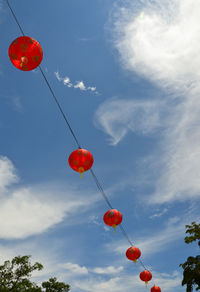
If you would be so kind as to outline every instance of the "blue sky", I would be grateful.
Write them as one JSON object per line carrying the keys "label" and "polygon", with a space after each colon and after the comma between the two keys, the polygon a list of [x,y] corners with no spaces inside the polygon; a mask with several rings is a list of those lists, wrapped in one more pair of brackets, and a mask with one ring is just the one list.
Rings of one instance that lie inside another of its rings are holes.
{"label": "blue sky", "polygon": [[[123,213],[123,225],[135,245],[141,249],[143,262],[153,273],[152,285],[157,284],[165,291],[186,291],[181,285],[182,271],[179,266],[188,256],[198,254],[196,245],[186,246],[184,242],[185,226],[193,221],[199,222],[200,167],[199,130],[200,103],[199,99],[200,51],[199,20],[200,4],[194,0],[164,0],[161,5],[158,0],[150,1],[64,0],[56,1],[48,0],[22,1],[10,0],[11,4],[26,34],[39,41],[44,51],[44,57],[41,65],[59,100],[83,148],[89,149],[95,158],[93,168],[113,206]],[[82,178],[68,166],[68,157],[77,147],[59,112],[39,71],[23,72],[13,66],[8,57],[9,44],[21,34],[5,2],[1,1],[0,10],[1,59],[0,66],[0,132],[1,136],[0,145],[0,248],[1,262],[17,255],[32,254],[32,260],[41,262],[45,269],[34,276],[35,281],[40,282],[52,276],[70,284],[73,292],[108,291],[140,292],[146,289],[138,277],[143,268],[138,264],[134,265],[124,257],[126,249],[130,247],[118,229],[118,235],[104,225],[102,217],[108,208],[89,173],[85,173]]]}

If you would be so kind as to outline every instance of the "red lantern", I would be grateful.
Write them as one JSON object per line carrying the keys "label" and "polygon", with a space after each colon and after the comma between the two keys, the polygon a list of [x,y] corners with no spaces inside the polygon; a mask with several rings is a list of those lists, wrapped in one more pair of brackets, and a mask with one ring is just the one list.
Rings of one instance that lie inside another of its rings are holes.
{"label": "red lantern", "polygon": [[151,288],[151,292],[161,292],[161,290],[159,286],[155,286],[155,285]]}
{"label": "red lantern", "polygon": [[141,256],[141,252],[139,248],[135,247],[129,247],[131,248],[127,249],[126,254],[126,256],[128,259],[134,261],[135,263],[140,256]]}
{"label": "red lantern", "polygon": [[88,170],[92,167],[93,163],[93,157],[91,153],[87,150],[83,149],[78,149],[74,151],[70,154],[68,161],[71,168],[76,171],[80,173],[80,177],[82,177],[82,173]]}
{"label": "red lantern", "polygon": [[29,71],[35,69],[41,62],[43,57],[43,53],[41,45],[35,40],[34,39],[27,36],[21,36],[14,40],[11,44],[9,48],[9,56],[11,61],[15,67],[23,71]]}
{"label": "red lantern", "polygon": [[113,227],[116,233],[116,226],[120,224],[122,221],[122,215],[118,210],[114,209],[111,209],[105,213],[103,219],[106,225]]}
{"label": "red lantern", "polygon": [[144,271],[140,273],[140,278],[143,282],[144,281],[147,285],[149,280],[150,281],[152,279],[152,275],[150,271],[146,270],[144,270]]}

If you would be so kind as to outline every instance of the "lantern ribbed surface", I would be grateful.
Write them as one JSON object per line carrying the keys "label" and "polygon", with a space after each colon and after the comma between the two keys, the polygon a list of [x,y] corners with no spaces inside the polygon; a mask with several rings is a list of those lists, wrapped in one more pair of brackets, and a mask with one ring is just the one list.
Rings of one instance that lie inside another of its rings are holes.
{"label": "lantern ribbed surface", "polygon": [[146,270],[144,270],[144,271],[140,273],[140,279],[146,283],[148,283],[148,280],[149,282],[152,278],[152,275],[150,271]]}
{"label": "lantern ribbed surface", "polygon": [[137,259],[141,256],[141,252],[139,248],[135,247],[129,247],[131,248],[127,249],[126,254],[126,256],[128,259],[134,261],[135,263]]}
{"label": "lantern ribbed surface", "polygon": [[30,37],[26,36],[23,36],[16,38],[11,44],[9,48],[9,56],[11,61],[14,66],[20,70],[25,71],[29,71],[34,69],[39,66],[43,58],[43,51],[41,45],[37,41]]}
{"label": "lantern ribbed surface", "polygon": [[69,164],[72,169],[77,172],[82,173],[88,170],[92,167],[94,161],[93,158],[92,154],[87,150],[83,149],[78,149],[74,151],[70,154],[70,155],[68,159]]}
{"label": "lantern ribbed surface", "polygon": [[119,225],[122,221],[122,215],[119,210],[113,209],[111,209],[105,213],[103,219],[106,225],[114,227],[115,226]]}

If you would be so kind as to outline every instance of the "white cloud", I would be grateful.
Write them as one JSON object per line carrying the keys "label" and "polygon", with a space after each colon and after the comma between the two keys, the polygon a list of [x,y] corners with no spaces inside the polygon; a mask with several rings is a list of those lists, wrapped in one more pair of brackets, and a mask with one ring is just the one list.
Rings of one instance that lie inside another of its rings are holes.
{"label": "white cloud", "polygon": [[139,75],[150,80],[165,90],[166,90],[166,99],[171,100],[176,97],[176,100],[170,110],[165,130],[160,149],[155,156],[155,161],[158,161],[156,167],[160,169],[158,180],[155,188],[155,192],[151,197],[149,202],[156,203],[164,203],[170,201],[192,199],[200,197],[200,153],[199,149],[200,141],[200,101],[199,96],[200,84],[199,80],[200,74],[200,17],[200,2],[193,0],[183,0],[151,1],[149,0],[136,2],[124,1],[121,6],[115,12],[115,36],[114,43],[120,54],[122,65],[131,72],[135,72]]}
{"label": "white cloud", "polygon": [[63,80],[64,85],[68,85],[66,86],[71,87],[73,86],[71,82],[70,83],[70,78],[69,77],[65,77]]}
{"label": "white cloud", "polygon": [[96,87],[92,87],[90,86],[89,85],[88,90],[95,91],[96,91]]}
{"label": "white cloud", "polygon": [[[184,238],[185,230],[185,225],[190,221],[188,221],[190,217],[188,215],[187,218],[183,219],[184,218],[173,217],[167,222],[166,226],[162,227],[162,231],[155,232],[147,235],[148,236],[142,237],[144,236],[133,237],[135,246],[139,247],[141,251],[142,255],[142,258],[148,258],[153,257],[160,252],[169,249],[170,246],[175,242],[182,238]],[[122,255],[125,255],[127,248],[127,243],[122,240],[120,241],[107,244],[106,245],[107,249],[110,251],[115,252]],[[193,219],[194,221],[194,216]],[[152,248],[153,245],[153,250]]]}
{"label": "white cloud", "polygon": [[1,202],[0,209],[1,216],[0,227],[0,238],[24,238],[33,234],[37,234],[43,232],[53,225],[62,221],[65,216],[67,210],[66,206],[59,202],[48,201],[48,197],[46,202],[42,202],[35,191],[27,188],[21,188],[13,192],[11,197]]}
{"label": "white cloud", "polygon": [[[122,266],[115,266],[92,268],[69,262],[65,263],[59,263],[56,257],[52,262],[51,256],[49,257],[46,253],[45,256],[47,258],[42,258],[42,263],[44,263],[45,270],[39,272],[35,272],[33,280],[39,284],[40,283],[48,278],[53,275],[57,277],[59,281],[63,281],[66,282],[66,279],[70,279],[69,283],[72,289],[76,291],[88,291],[86,292],[94,291],[98,292],[102,291],[122,291],[129,292],[133,291],[133,287],[135,292],[140,292],[144,291],[145,284],[140,280],[138,270],[133,273],[128,274],[124,270]],[[181,282],[182,277],[176,270],[170,274],[156,272],[158,271],[151,270],[153,275],[153,280],[148,284],[149,288],[155,284],[160,286],[165,292],[172,291],[182,291]],[[32,260],[38,260],[35,256]],[[39,261],[40,263],[41,257],[39,254]],[[120,275],[112,277],[118,273]]]}
{"label": "white cloud", "polygon": [[[6,260],[10,259],[19,254],[23,255],[26,254],[32,254],[31,260],[32,264],[36,261],[43,263],[44,269],[33,273],[32,280],[39,284],[44,281],[53,276],[57,277],[59,281],[63,281],[69,283],[74,291],[86,291],[88,292],[93,291],[99,292],[102,291],[118,291],[131,292],[131,291],[140,292],[144,291],[145,287],[144,283],[139,278],[139,271],[132,272],[128,274],[124,271],[122,266],[118,266],[91,268],[74,263],[69,262],[65,263],[59,262],[54,250],[46,249],[46,244],[42,247],[39,242],[35,242],[31,239],[25,242],[15,243],[5,247],[5,246],[0,245],[0,249],[1,263]],[[152,270],[153,280],[148,284],[149,288],[153,286],[154,283],[160,286],[165,292],[182,291],[181,282],[182,275],[175,271],[170,274],[159,273],[156,271]],[[95,275],[95,269],[97,269],[97,275]],[[120,275],[112,277],[118,273]]]}
{"label": "white cloud", "polygon": [[120,266],[116,268],[117,267],[111,266],[107,266],[109,267],[100,268],[102,267],[97,267],[92,270],[94,273],[99,274],[107,274],[111,275],[112,274],[116,274],[122,271],[123,271],[124,267],[123,269],[123,266]]}
{"label": "white cloud", "polygon": [[58,71],[53,73],[55,74],[55,75],[58,80],[58,81],[62,81],[64,79],[62,78],[61,78]]}
{"label": "white cloud", "polygon": [[160,121],[160,112],[162,107],[162,103],[157,101],[148,101],[130,100],[112,99],[107,101],[100,105],[95,114],[95,122],[96,126],[100,128],[110,136],[111,145],[115,145],[119,143],[125,136],[129,131],[139,133],[146,135],[152,134],[155,130],[159,128],[161,124]]}
{"label": "white cloud", "polygon": [[[75,287],[85,291],[92,292],[94,291],[99,292],[103,291],[112,292],[114,291],[121,292],[121,291],[130,292],[134,290],[134,292],[142,292],[145,288],[145,284],[140,280],[138,275],[125,275],[123,274],[118,277],[114,277],[107,280],[97,278],[97,279],[93,278],[86,281],[82,280],[76,280]],[[149,288],[153,286],[153,281],[160,286],[162,290],[167,292],[170,291],[178,291],[176,292],[182,291],[181,284],[181,277],[176,271],[172,274],[161,274],[153,272],[155,276],[148,286]]]}
{"label": "white cloud", "polygon": [[86,90],[86,88],[83,82],[84,81],[77,81],[77,82],[74,86],[74,88],[79,88],[81,90]]}
{"label": "white cloud", "polygon": [[[71,216],[79,210],[84,212],[90,204],[94,203],[98,199],[97,195],[92,198],[79,196],[78,191],[72,190],[69,186],[65,188],[65,191],[61,190],[58,186],[43,185],[37,186],[21,187],[17,186],[14,188],[10,186],[18,180],[15,169],[11,161],[5,157],[1,157],[0,162],[0,183],[1,187],[0,210],[1,217],[0,224],[0,238],[14,239],[27,237],[34,234],[38,234],[44,232],[54,225],[59,223],[68,216]],[[55,200],[55,192],[57,200]]]}
{"label": "white cloud", "polygon": [[70,271],[70,273],[83,275],[88,274],[88,269],[86,267],[82,266],[82,267],[77,264],[71,263],[69,262],[61,265],[63,269],[64,268],[66,270]]}
{"label": "white cloud", "polygon": [[164,215],[166,212],[167,214],[168,209],[166,208],[163,209],[163,210],[150,216],[149,218],[151,219],[160,217]]}
{"label": "white cloud", "polygon": [[78,275],[87,275],[90,273],[105,275],[111,275],[119,273],[124,270],[122,266],[117,267],[111,266],[104,267],[88,268],[84,266],[81,266],[77,264],[69,262],[66,263],[60,264],[58,264],[58,268],[61,269],[61,268],[67,271],[75,276]]}
{"label": "white cloud", "polygon": [[149,200],[153,203],[164,203],[170,201],[200,198],[200,167],[199,169],[200,162],[200,153],[199,149],[200,137],[200,103],[198,93],[191,91],[187,99],[176,108],[176,112],[170,121],[175,125],[169,125],[162,147],[164,155],[157,166],[162,168],[160,179],[158,181],[155,192]]}
{"label": "white cloud", "polygon": [[13,183],[17,182],[18,180],[18,178],[15,170],[13,165],[11,161],[5,157],[1,156],[0,157],[0,194],[2,195],[1,191],[2,192],[4,192],[6,187]]}
{"label": "white cloud", "polygon": [[88,87],[85,85],[83,81],[76,81],[76,82],[74,85],[71,81],[69,77],[66,77],[62,78],[59,73],[58,71],[54,73],[56,74],[55,75],[58,80],[58,81],[63,82],[64,85],[70,88],[71,87],[75,88],[76,89],[80,89],[82,91],[90,91],[96,94],[98,94],[97,90],[96,92],[96,87],[92,86],[88,86]]}
{"label": "white cloud", "polygon": [[[188,86],[199,78],[200,74],[200,55],[199,57],[200,44],[199,23],[200,5],[198,1],[179,0],[155,1],[140,1],[136,4],[130,1],[125,1],[128,7],[122,7],[118,12],[115,24],[115,29],[117,36],[115,40],[115,44],[118,49],[124,66],[130,70],[132,70],[154,81],[163,86],[169,85],[177,88],[177,86]],[[137,17],[140,16],[142,11],[142,17]]]}

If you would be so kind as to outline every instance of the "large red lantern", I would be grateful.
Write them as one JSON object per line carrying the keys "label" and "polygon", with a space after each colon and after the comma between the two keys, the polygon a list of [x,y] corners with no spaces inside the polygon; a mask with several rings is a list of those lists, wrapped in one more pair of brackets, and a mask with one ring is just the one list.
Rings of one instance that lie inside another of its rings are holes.
{"label": "large red lantern", "polygon": [[155,286],[155,285],[151,288],[151,292],[161,292],[161,290],[159,286]]}
{"label": "large red lantern", "polygon": [[73,170],[79,172],[80,174],[80,178],[82,175],[82,173],[88,170],[92,167],[94,161],[93,158],[92,154],[87,150],[83,149],[78,149],[74,151],[70,154],[68,161],[70,166]]}
{"label": "large red lantern", "polygon": [[134,261],[136,264],[137,259],[141,256],[141,252],[139,248],[135,247],[129,247],[131,248],[127,249],[126,253],[126,257],[130,260]]}
{"label": "large red lantern", "polygon": [[122,221],[122,215],[119,210],[113,209],[111,209],[105,213],[103,219],[106,225],[113,227],[116,233],[116,226],[120,224]]}
{"label": "large red lantern", "polygon": [[29,71],[34,69],[39,66],[42,60],[43,56],[43,51],[41,45],[37,41],[30,37],[26,36],[21,36],[14,40],[11,44],[9,48],[9,56],[11,61],[15,67],[23,71]]}
{"label": "large red lantern", "polygon": [[146,270],[144,270],[144,271],[140,273],[140,279],[146,283],[147,285],[148,283],[152,278],[152,275],[150,271]]}

